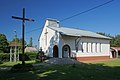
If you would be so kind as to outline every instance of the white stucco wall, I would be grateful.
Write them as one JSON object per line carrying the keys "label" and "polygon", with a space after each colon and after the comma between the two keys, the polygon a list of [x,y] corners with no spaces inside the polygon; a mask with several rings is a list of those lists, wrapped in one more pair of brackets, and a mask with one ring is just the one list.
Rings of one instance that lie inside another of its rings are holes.
{"label": "white stucco wall", "polygon": [[[47,26],[51,26],[52,23],[53,24],[54,22],[54,25],[52,25],[53,27],[55,24],[56,23],[55,22],[47,20],[46,21],[41,34],[39,39],[39,43],[40,45],[39,50],[41,47],[43,52],[44,51],[46,55],[50,56],[48,57],[53,57],[53,49],[54,45],[57,45],[57,47],[59,43],[59,39],[58,36],[59,38],[59,33],[47,27]],[[56,22],[58,28],[58,26],[59,26]],[[45,34],[46,32],[47,30],[47,34]],[[47,43],[46,41],[47,38]],[[47,36],[47,37],[46,38],[46,36]]]}
{"label": "white stucco wall", "polygon": [[[96,56],[109,56],[110,54],[110,49],[109,40],[101,39],[94,38],[82,37],[79,42],[79,48],[78,52],[76,52],[75,45],[75,40],[77,37],[63,36],[62,39],[63,39],[62,42],[62,46],[66,44],[68,44],[70,46],[71,50],[71,58],[72,56],[81,57]],[[83,50],[84,48],[83,53],[81,48],[80,50],[80,46],[83,42]],[[98,48],[95,48],[96,45]],[[88,48],[85,47],[88,46]],[[92,45],[92,50],[91,48]],[[101,47],[98,47],[99,46]]]}

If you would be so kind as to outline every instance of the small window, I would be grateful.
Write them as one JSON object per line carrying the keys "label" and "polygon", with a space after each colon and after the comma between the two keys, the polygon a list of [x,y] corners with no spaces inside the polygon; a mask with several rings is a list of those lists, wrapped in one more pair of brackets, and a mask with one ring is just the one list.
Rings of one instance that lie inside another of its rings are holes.
{"label": "small window", "polygon": [[83,42],[83,52],[86,52],[86,44],[87,43]]}
{"label": "small window", "polygon": [[97,52],[97,43],[95,43],[95,52]]}
{"label": "small window", "polygon": [[97,43],[97,52],[100,52],[100,43]]}
{"label": "small window", "polygon": [[64,48],[64,51],[67,51],[67,48]]}
{"label": "small window", "polygon": [[93,52],[93,43],[91,43],[91,52]]}
{"label": "small window", "polygon": [[86,44],[86,52],[88,52],[88,41]]}
{"label": "small window", "polygon": [[81,42],[81,50],[83,53],[83,42]]}
{"label": "small window", "polygon": [[100,47],[100,52],[102,52],[102,51],[101,48],[102,50],[101,46],[102,47],[100,42],[99,49]]}

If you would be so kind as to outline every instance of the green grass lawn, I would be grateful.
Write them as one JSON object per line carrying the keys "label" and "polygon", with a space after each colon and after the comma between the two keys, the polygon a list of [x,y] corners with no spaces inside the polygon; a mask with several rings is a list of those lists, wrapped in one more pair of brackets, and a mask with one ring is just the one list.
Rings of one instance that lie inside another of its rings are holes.
{"label": "green grass lawn", "polygon": [[[10,67],[14,65],[20,63],[18,64],[22,64],[22,61],[18,61],[20,62],[3,62],[3,64],[0,64],[0,67],[5,67],[10,66]],[[30,60],[32,61],[25,61],[25,63],[35,63],[35,60]]]}
{"label": "green grass lawn", "polygon": [[113,67],[117,66],[120,67],[120,59],[115,59],[113,60],[114,59],[111,60],[99,62],[95,62],[91,64],[101,64],[105,66],[112,66],[110,67],[114,66]]}
{"label": "green grass lawn", "polygon": [[[73,65],[60,65],[44,66],[39,66],[35,67],[33,71],[25,72],[12,72],[8,70],[0,70],[0,80],[120,80],[120,59],[115,59],[117,60],[112,60],[103,62],[99,62],[84,64],[76,64],[73,68]],[[32,63],[34,62],[29,62]],[[0,66],[2,65],[1,63]]]}

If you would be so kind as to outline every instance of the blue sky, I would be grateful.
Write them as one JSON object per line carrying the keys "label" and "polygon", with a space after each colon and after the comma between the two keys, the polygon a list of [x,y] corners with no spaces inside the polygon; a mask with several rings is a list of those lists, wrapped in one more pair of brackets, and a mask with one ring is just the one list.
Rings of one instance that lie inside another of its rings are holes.
{"label": "blue sky", "polygon": [[[12,40],[13,39],[15,34],[14,31],[15,30],[17,31],[17,35],[20,39],[21,38],[22,26],[21,21],[19,20],[12,19],[11,16],[22,16],[22,8],[25,8],[26,10],[26,18],[31,18],[35,20],[35,22],[25,22],[25,40],[26,40],[28,44],[31,36],[33,39],[33,43],[34,45],[38,45],[38,38],[41,32],[41,29],[36,30],[31,32],[30,31],[38,28],[42,28],[47,17],[48,18],[53,18],[59,20],[61,20],[68,17],[86,10],[96,6],[104,3],[111,0],[0,0],[0,33],[2,33],[6,35],[8,40]],[[120,0],[114,0],[114,1],[108,4],[91,11],[88,12],[72,18],[68,20],[61,22],[60,21],[60,26],[64,27],[68,27],[77,28],[88,30],[95,32],[104,32],[113,36],[119,34],[120,34]]]}

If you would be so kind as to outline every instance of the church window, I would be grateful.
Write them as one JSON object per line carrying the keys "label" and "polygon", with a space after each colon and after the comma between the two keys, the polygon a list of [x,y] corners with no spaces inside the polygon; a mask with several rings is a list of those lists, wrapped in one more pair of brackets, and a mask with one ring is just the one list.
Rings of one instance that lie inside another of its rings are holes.
{"label": "church window", "polygon": [[81,50],[83,53],[83,42],[81,42]]}
{"label": "church window", "polygon": [[95,43],[95,52],[97,52],[97,43]]}
{"label": "church window", "polygon": [[86,52],[88,52],[88,41],[86,44]]}
{"label": "church window", "polygon": [[93,53],[96,52],[97,47],[96,49],[96,43],[93,43],[92,46],[92,51]]}
{"label": "church window", "polygon": [[85,42],[83,42],[83,52],[87,52],[87,43]]}
{"label": "church window", "polygon": [[91,43],[91,52],[93,52],[93,43]]}
{"label": "church window", "polygon": [[64,48],[64,51],[67,51],[67,48]]}
{"label": "church window", "polygon": [[102,48],[101,44],[101,42],[99,46],[100,52],[102,51],[101,48],[102,50],[101,46]]}
{"label": "church window", "polygon": [[90,52],[90,43],[87,43],[87,49],[88,47],[87,52]]}
{"label": "church window", "polygon": [[100,43],[97,43],[97,52],[100,52]]}
{"label": "church window", "polygon": [[83,41],[83,52],[85,52],[85,43]]}

